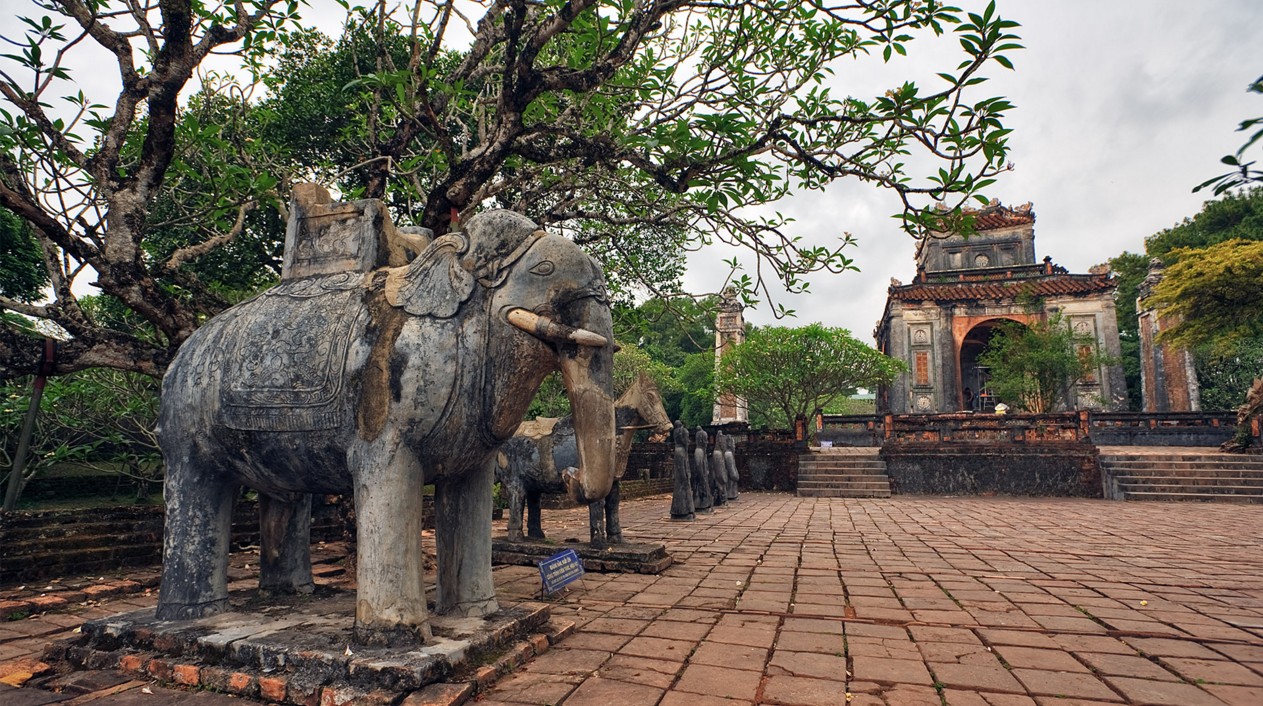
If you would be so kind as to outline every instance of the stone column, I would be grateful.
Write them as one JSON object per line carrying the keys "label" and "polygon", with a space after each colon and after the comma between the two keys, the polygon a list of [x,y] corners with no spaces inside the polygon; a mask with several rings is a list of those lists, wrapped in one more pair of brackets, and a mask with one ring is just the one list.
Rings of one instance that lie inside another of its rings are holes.
{"label": "stone column", "polygon": [[[716,319],[715,332],[716,368],[724,354],[734,346],[739,345],[745,341],[745,325],[743,315],[743,307],[739,301],[735,290],[730,287],[724,290]],[[745,400],[728,393],[718,395],[713,408],[712,425],[720,425],[736,422],[748,423],[748,410]]]}
{"label": "stone column", "polygon": [[1157,339],[1158,333],[1174,325],[1169,317],[1160,316],[1156,310],[1146,304],[1146,300],[1162,277],[1163,264],[1155,257],[1150,263],[1148,275],[1141,284],[1137,301],[1140,347],[1143,412],[1158,412],[1200,411],[1200,390],[1192,355],[1188,350],[1161,343]]}

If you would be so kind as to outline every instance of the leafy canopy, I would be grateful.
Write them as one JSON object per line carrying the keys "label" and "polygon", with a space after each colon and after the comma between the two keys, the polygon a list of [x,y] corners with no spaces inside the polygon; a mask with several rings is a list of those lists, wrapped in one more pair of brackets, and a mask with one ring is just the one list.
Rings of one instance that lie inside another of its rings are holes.
{"label": "leafy canopy", "polygon": [[1259,288],[1263,278],[1263,242],[1235,239],[1203,248],[1172,251],[1171,255],[1179,260],[1165,270],[1162,279],[1155,287],[1150,300],[1162,313],[1172,318],[1172,325],[1160,333],[1161,339],[1186,347],[1204,343],[1221,341],[1227,343],[1263,335],[1263,308],[1260,304]]}
{"label": "leafy canopy", "polygon": [[1139,325],[1137,314],[1137,301],[1140,285],[1148,274],[1149,258],[1142,254],[1125,251],[1107,262],[1116,282],[1116,287],[1114,296],[1120,343],[1120,364],[1123,369],[1128,395],[1128,407],[1133,410],[1141,409],[1143,402],[1141,398],[1142,385],[1141,381]]}
{"label": "leafy canopy", "polygon": [[1145,247],[1147,256],[1159,258],[1168,264],[1178,259],[1175,250],[1202,248],[1229,240],[1238,239],[1263,241],[1263,186],[1250,189],[1231,193],[1217,199],[1205,202],[1200,212],[1178,224],[1146,238]]}
{"label": "leafy canopy", "polygon": [[872,388],[889,383],[907,367],[903,362],[886,356],[852,337],[849,331],[815,323],[802,327],[759,327],[750,332],[745,342],[724,353],[716,373],[715,388],[718,393],[729,393],[745,400],[752,424],[785,429],[797,416],[807,417],[818,409],[826,409],[834,400],[853,394],[857,388]]}
{"label": "leafy canopy", "polygon": [[[278,249],[279,226],[292,182],[314,177],[335,182],[347,196],[389,197],[399,219],[445,232],[458,217],[492,205],[514,208],[601,253],[620,288],[668,291],[677,282],[682,253],[715,241],[738,245],[754,259],[753,273],[733,278],[749,304],[769,291],[764,276],[802,292],[806,273],[849,269],[845,237],[830,245],[805,244],[787,219],[765,208],[791,192],[821,188],[839,178],[859,179],[899,194],[909,230],[968,224],[958,213],[929,209],[938,200],[959,204],[986,188],[1007,165],[1006,100],[976,95],[988,69],[1011,67],[1015,25],[990,7],[968,14],[935,0],[799,3],[774,0],[718,5],[708,0],[489,0],[486,4],[381,2],[348,8],[348,30],[333,48],[298,28],[299,6],[291,0],[246,0],[230,3],[59,0],[20,18],[10,40],[19,47],[0,57],[0,204],[29,224],[43,252],[53,299],[43,304],[0,298],[3,309],[57,324],[72,337],[62,348],[58,373],[101,365],[157,376],[195,328],[245,290],[268,283]],[[926,85],[903,82],[876,96],[841,96],[826,80],[842,59],[866,56],[896,64],[916,36],[954,36],[961,59]],[[72,285],[93,274],[100,289],[145,322],[154,337],[102,326],[83,312]],[[109,82],[82,82],[68,69],[74,56],[104,49],[122,88],[107,96]],[[1,327],[0,375],[29,371],[34,348]],[[236,54],[245,70],[227,77],[206,70],[207,57]],[[208,90],[194,100],[186,92],[199,73]],[[286,101],[259,99],[259,86]]]}

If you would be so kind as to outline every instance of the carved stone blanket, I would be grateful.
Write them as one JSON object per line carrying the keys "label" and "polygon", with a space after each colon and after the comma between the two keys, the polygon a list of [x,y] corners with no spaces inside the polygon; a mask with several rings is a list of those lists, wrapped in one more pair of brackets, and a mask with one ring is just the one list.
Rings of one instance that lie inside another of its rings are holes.
{"label": "carved stone blanket", "polygon": [[349,273],[327,277],[314,277],[283,283],[235,309],[220,334],[221,401],[218,422],[232,429],[263,431],[302,431],[337,428],[343,421],[340,403],[348,348],[353,336],[364,330],[362,320],[367,314],[361,300],[363,274]]}

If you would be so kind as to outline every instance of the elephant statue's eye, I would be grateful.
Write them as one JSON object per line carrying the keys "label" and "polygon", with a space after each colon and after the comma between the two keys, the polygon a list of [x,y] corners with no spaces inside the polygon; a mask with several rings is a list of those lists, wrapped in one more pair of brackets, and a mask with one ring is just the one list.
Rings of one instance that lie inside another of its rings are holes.
{"label": "elephant statue's eye", "polygon": [[545,260],[540,262],[529,270],[531,273],[542,276],[551,275],[555,270],[555,266],[553,262]]}

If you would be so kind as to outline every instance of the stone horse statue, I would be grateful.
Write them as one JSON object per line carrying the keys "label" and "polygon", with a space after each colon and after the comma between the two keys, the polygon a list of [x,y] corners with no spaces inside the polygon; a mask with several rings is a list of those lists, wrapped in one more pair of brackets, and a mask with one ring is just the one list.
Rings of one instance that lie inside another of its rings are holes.
{"label": "stone horse statue", "polygon": [[[563,471],[578,462],[573,416],[560,418],[541,418],[523,423],[514,438],[505,444],[498,460],[497,478],[509,496],[508,539],[520,542],[523,538],[523,509],[527,514],[526,537],[545,539],[540,520],[540,495],[546,492],[563,492]],[[642,373],[615,402],[615,416],[618,429],[614,484],[607,498],[590,503],[590,539],[593,546],[600,548],[609,543],[617,544],[623,541],[619,516],[619,480],[625,473],[635,432],[641,429],[653,429],[655,435],[666,435],[672,427],[656,385]]]}

